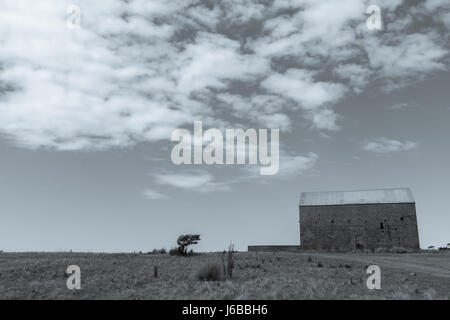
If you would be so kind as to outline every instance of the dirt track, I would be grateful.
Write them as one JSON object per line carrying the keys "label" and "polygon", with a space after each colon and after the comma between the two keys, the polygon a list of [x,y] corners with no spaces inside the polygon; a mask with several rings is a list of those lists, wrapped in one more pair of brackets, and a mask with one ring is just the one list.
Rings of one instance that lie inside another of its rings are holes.
{"label": "dirt track", "polygon": [[409,272],[420,273],[440,277],[450,278],[450,254],[439,255],[433,254],[423,254],[379,255],[336,254],[320,253],[301,253],[313,257],[318,257],[327,259],[340,259],[344,261],[357,262],[371,264],[375,264],[381,267],[386,267],[392,269],[396,269]]}

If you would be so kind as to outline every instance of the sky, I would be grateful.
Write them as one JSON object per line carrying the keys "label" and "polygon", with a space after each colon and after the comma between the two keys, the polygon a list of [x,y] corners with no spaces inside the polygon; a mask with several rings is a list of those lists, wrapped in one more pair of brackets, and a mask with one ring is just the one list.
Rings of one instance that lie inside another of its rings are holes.
{"label": "sky", "polygon": [[[0,0],[0,251],[96,251],[105,252],[144,251],[175,246],[178,234],[199,233],[202,239],[194,251],[224,250],[232,241],[240,251],[257,244],[299,244],[298,203],[300,192],[307,191],[410,187],[415,195],[421,247],[445,245],[450,242],[449,162],[450,76],[450,5],[448,0],[404,1],[323,0],[207,1],[202,0],[55,1]],[[175,128],[183,128],[193,132],[194,121],[202,121],[204,128],[279,129],[280,169],[276,175],[260,175],[253,165],[173,164],[170,152],[176,144],[170,137]],[[366,22],[370,15],[366,11],[371,4],[381,8],[382,30],[369,29]]]}

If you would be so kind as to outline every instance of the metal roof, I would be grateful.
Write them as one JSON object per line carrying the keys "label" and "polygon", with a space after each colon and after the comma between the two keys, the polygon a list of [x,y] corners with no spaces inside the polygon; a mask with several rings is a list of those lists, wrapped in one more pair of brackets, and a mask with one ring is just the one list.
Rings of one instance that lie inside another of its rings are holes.
{"label": "metal roof", "polygon": [[391,203],[415,203],[415,200],[410,189],[408,188],[394,188],[392,189],[357,190],[351,191],[338,191],[316,192],[302,192],[300,196],[300,206],[317,206],[334,205],[357,204],[368,204]]}

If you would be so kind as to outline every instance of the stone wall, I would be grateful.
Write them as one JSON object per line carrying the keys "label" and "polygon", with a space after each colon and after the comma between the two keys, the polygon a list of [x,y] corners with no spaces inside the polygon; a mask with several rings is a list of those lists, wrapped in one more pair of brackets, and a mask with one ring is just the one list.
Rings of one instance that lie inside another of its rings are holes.
{"label": "stone wall", "polygon": [[296,245],[251,245],[249,246],[248,247],[248,251],[253,251],[272,252],[286,251],[293,252],[301,250],[300,246]]}
{"label": "stone wall", "polygon": [[394,204],[365,204],[345,205],[311,206],[300,207],[300,233],[302,249],[347,251],[358,249],[374,249],[380,247],[401,247],[415,249],[419,249],[419,243],[415,203],[396,203]]}

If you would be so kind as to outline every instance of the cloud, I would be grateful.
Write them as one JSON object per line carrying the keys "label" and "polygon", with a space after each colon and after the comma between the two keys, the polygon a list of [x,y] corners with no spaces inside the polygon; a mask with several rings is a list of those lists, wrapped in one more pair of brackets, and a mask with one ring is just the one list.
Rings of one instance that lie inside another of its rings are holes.
{"label": "cloud", "polygon": [[283,74],[275,74],[270,76],[262,82],[262,85],[266,90],[286,96],[297,102],[300,108],[307,110],[315,109],[325,104],[338,101],[344,94],[347,89],[343,85],[329,82],[313,81],[313,71],[295,69],[289,69]]}
{"label": "cloud", "polygon": [[175,62],[179,62],[178,81],[178,89],[182,92],[189,93],[206,88],[226,88],[227,80],[250,80],[261,74],[265,74],[269,69],[269,61],[254,55],[239,53],[240,43],[227,38],[222,35],[202,32],[197,35],[196,43],[187,45],[185,49]]}
{"label": "cloud", "polygon": [[144,193],[142,193],[144,197],[150,200],[156,200],[163,199],[167,198],[167,196],[155,190],[149,189],[146,190],[142,192]]}
{"label": "cloud", "polygon": [[296,107],[305,110],[304,117],[310,120],[315,128],[330,130],[336,130],[340,127],[335,123],[338,117],[333,110],[321,108],[324,106],[338,102],[344,95],[347,90],[345,86],[336,83],[317,81],[313,80],[313,71],[294,69],[289,69],[283,74],[275,74],[270,76],[262,82],[262,86],[267,90],[290,98],[296,102]]}
{"label": "cloud", "polygon": [[394,140],[383,137],[379,137],[371,141],[367,141],[362,148],[362,150],[371,152],[379,154],[384,154],[396,152],[403,151],[411,150],[417,148],[417,143],[410,141],[406,141],[402,142],[397,140]]}
{"label": "cloud", "polygon": [[257,118],[259,123],[263,126],[267,128],[274,129],[279,129],[287,131],[290,130],[291,126],[291,121],[289,117],[285,114],[279,113],[274,113],[269,115],[265,114],[260,114],[256,115]]}
{"label": "cloud", "polygon": [[340,117],[331,109],[322,109],[322,110],[309,114],[312,119],[313,126],[319,129],[325,129],[331,131],[336,131],[340,128],[337,122]]}
{"label": "cloud", "polygon": [[418,106],[417,105],[417,104],[413,102],[405,102],[401,103],[396,103],[387,107],[391,110],[403,110],[409,108]]}
{"label": "cloud", "polygon": [[[449,53],[448,49],[444,49],[439,43],[439,34],[435,32],[429,31],[426,34],[394,35],[389,36],[384,39],[371,40],[367,45],[374,50],[368,50],[371,68],[377,69],[378,77],[384,77],[388,83],[385,87],[389,90],[395,89],[406,86],[410,82],[423,78],[423,74],[434,71],[445,70],[446,66],[443,60]],[[399,84],[396,79],[404,79],[404,83]]]}
{"label": "cloud", "polygon": [[233,114],[240,119],[245,119],[248,128],[250,123],[262,128],[275,128],[287,131],[291,129],[291,119],[282,111],[286,111],[290,110],[288,103],[284,98],[274,95],[255,95],[251,97],[226,93],[222,93],[215,96],[220,102],[233,109]]}
{"label": "cloud", "polygon": [[252,181],[254,179],[261,181],[267,181],[267,179],[288,179],[302,175],[314,168],[319,158],[317,154],[313,152],[305,154],[297,154],[290,152],[281,152],[279,164],[279,169],[276,175],[262,176],[260,173],[260,165],[238,165],[232,166],[237,174],[235,178],[218,178],[212,174],[205,170],[189,170],[186,172],[174,172],[162,174],[154,174],[155,182],[158,184],[195,192],[206,193],[228,191],[232,190],[232,186],[235,184]]}
{"label": "cloud", "polygon": [[[338,130],[339,111],[334,106],[349,94],[361,94],[368,88],[390,91],[425,79],[431,74],[448,69],[449,50],[447,1],[434,0],[423,3],[404,4],[400,1],[379,1],[386,27],[382,32],[369,31],[365,25],[367,1],[359,0],[292,1],[277,0],[271,5],[264,5],[255,0],[210,3],[194,0],[153,1],[135,0],[108,3],[77,0],[82,11],[80,31],[66,28],[66,3],[62,1],[3,0],[0,15],[0,132],[21,146],[32,149],[47,148],[58,150],[93,150],[132,146],[138,142],[168,140],[173,129],[192,123],[196,119],[227,125],[232,114],[242,123],[253,123],[263,126],[278,126],[286,130],[292,129],[293,124],[288,117],[291,112],[299,113],[302,119],[318,130]],[[423,19],[424,15],[433,19]]]}
{"label": "cloud", "polygon": [[279,173],[280,177],[285,177],[295,175],[300,175],[313,168],[318,160],[319,156],[315,153],[311,152],[306,155],[289,155],[285,154],[280,157],[280,168]]}
{"label": "cloud", "polygon": [[154,175],[158,184],[171,186],[173,187],[190,190],[191,191],[208,192],[229,190],[227,183],[219,182],[215,181],[215,177],[206,171],[202,170],[196,170],[185,173],[178,173],[158,174]]}
{"label": "cloud", "polygon": [[361,93],[368,83],[372,72],[365,67],[361,65],[355,64],[349,63],[351,64],[339,64],[334,70],[337,75],[341,78],[346,80],[349,82],[349,86],[357,93]]}
{"label": "cloud", "polygon": [[398,104],[391,105],[389,108],[393,110],[398,110],[406,108],[409,105],[406,103],[396,103]]}
{"label": "cloud", "polygon": [[[2,47],[0,54],[0,83],[7,83],[13,90],[0,97],[0,125],[1,131],[22,145],[30,148],[45,147],[65,150],[96,149],[131,145],[138,141],[153,141],[167,138],[171,131],[191,117],[191,110],[171,108],[164,89],[157,88],[150,99],[142,93],[142,84],[154,80],[160,84],[170,82],[167,87],[174,88],[174,84],[169,81],[161,81],[161,72],[156,68],[164,68],[164,64],[158,65],[164,55],[169,55],[175,50],[168,42],[173,30],[169,25],[156,25],[150,20],[143,19],[136,13],[131,12],[127,23],[121,16],[126,9],[124,3],[107,5],[82,3],[82,27],[79,31],[66,28],[66,8],[62,2],[46,1],[35,3],[20,1],[7,1],[0,15],[0,28],[5,31],[0,36]],[[146,48],[141,46],[137,38],[145,38],[149,48],[153,44],[153,50],[147,52],[145,57],[152,62],[147,63],[142,59],[135,60]]]}
{"label": "cloud", "polygon": [[250,173],[250,175],[245,174],[236,180],[230,181],[229,185],[230,184],[236,182],[246,181],[250,178],[255,179],[261,179],[264,181],[275,179],[288,179],[297,177],[302,175],[313,169],[316,165],[320,157],[316,153],[312,152],[304,154],[300,154],[292,152],[280,151],[279,164],[279,169],[277,173],[273,175],[267,176],[261,176],[259,171],[260,165],[249,165],[242,169],[245,172]]}

